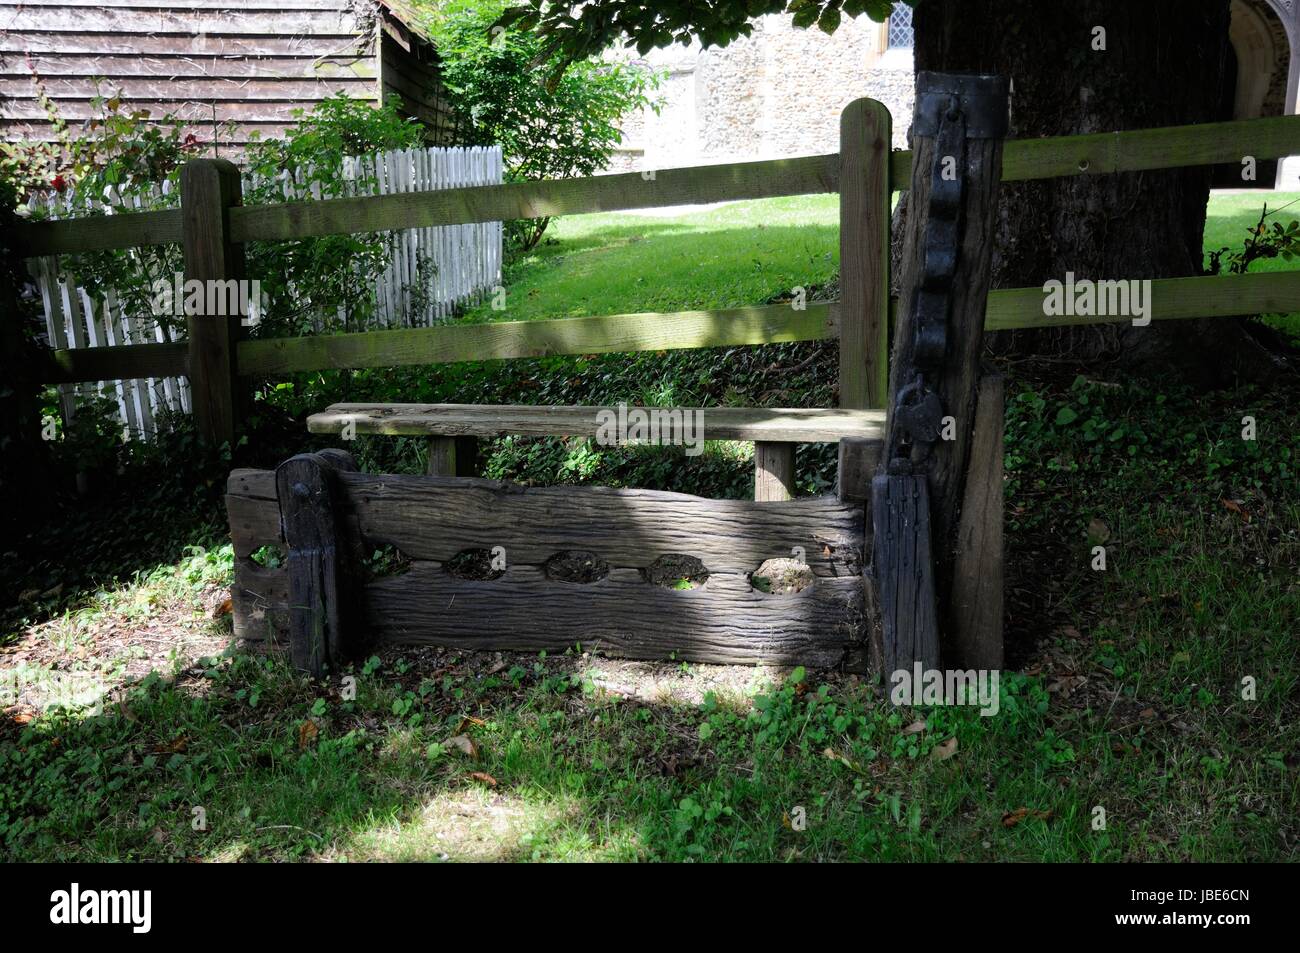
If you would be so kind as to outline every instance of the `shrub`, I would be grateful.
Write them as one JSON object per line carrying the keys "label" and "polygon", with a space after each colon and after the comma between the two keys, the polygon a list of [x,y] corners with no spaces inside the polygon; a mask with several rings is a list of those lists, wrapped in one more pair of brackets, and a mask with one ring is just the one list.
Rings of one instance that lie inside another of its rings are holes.
{"label": "shrub", "polygon": [[[620,122],[632,110],[655,105],[649,95],[658,84],[658,75],[641,65],[599,60],[579,61],[558,72],[559,59],[548,55],[539,36],[505,29],[493,25],[505,8],[505,3],[455,0],[441,6],[432,27],[444,62],[444,80],[470,125],[466,135],[472,144],[500,144],[509,180],[566,178],[591,175],[604,168],[622,137]],[[550,220],[546,217],[510,225],[512,240],[525,251],[539,242]]]}

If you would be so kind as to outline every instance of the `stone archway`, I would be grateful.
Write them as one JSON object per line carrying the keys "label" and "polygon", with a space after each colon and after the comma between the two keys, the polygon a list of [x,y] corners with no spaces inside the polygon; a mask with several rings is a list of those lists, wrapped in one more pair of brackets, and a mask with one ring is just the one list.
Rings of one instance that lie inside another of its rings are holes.
{"label": "stone archway", "polygon": [[[1221,119],[1244,119],[1287,114],[1295,108],[1296,69],[1293,62],[1291,31],[1294,14],[1288,9],[1295,0],[1232,0],[1230,38],[1235,64],[1235,87],[1225,91]],[[1272,188],[1278,178],[1277,161],[1260,161],[1254,183],[1242,183],[1239,168],[1226,166],[1216,171],[1215,186]]]}

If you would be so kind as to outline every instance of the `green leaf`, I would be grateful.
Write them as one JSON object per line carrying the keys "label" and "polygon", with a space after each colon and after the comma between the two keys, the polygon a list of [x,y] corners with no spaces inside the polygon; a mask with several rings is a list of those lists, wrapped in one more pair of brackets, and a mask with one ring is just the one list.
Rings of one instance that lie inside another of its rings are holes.
{"label": "green leaf", "polygon": [[1079,415],[1073,408],[1066,406],[1060,409],[1055,419],[1055,424],[1059,426],[1067,425],[1078,419]]}
{"label": "green leaf", "polygon": [[818,26],[820,30],[829,35],[834,33],[840,24],[841,20],[841,11],[837,8],[829,8],[822,13],[818,21]]}

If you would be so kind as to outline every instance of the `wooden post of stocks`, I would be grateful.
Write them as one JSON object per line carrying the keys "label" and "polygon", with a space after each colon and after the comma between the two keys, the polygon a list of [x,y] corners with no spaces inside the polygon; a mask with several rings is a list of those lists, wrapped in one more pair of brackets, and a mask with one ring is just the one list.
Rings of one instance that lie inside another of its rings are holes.
{"label": "wooden post of stocks", "polygon": [[756,502],[786,501],[794,497],[794,473],[795,444],[788,442],[756,441],[754,445],[755,480],[754,498]]}
{"label": "wooden post of stocks", "polygon": [[840,246],[841,251],[839,401],[841,407],[859,409],[884,408],[888,379],[888,322],[890,298],[890,176],[891,116],[884,104],[870,99],[857,99],[845,107],[841,116]]}
{"label": "wooden post of stocks", "polygon": [[472,436],[436,436],[429,438],[426,474],[432,476],[447,476],[472,477],[477,475],[478,439]]}
{"label": "wooden post of stocks", "polygon": [[205,303],[194,315],[187,312],[188,360],[194,414],[201,435],[215,447],[227,443],[234,448],[239,399],[236,366],[236,344],[241,332],[241,314],[206,314],[207,301],[243,300],[243,296],[229,293],[238,286],[224,284],[245,279],[244,245],[230,241],[228,209],[242,203],[238,168],[225,159],[204,159],[187,162],[181,174],[184,270],[186,280],[198,279],[214,292],[202,295]]}
{"label": "wooden post of stocks", "polygon": [[995,670],[1003,668],[1003,565],[1003,468],[1004,382],[1000,376],[989,375],[980,381],[971,452],[955,545],[953,580],[947,615],[945,654],[952,668]]}
{"label": "wooden post of stocks", "polygon": [[358,640],[360,619],[357,569],[341,510],[342,494],[337,481],[337,472],[358,470],[352,455],[340,450],[326,450],[319,453],[300,454],[279,465],[275,473],[283,536],[288,550],[290,652],[293,665],[318,679],[343,663]]}
{"label": "wooden post of stocks", "polygon": [[[898,645],[884,647],[889,672],[920,661],[927,667],[939,667],[937,619],[946,617],[943,607],[950,606],[956,526],[972,451],[985,306],[989,287],[993,233],[1008,105],[1008,83],[1003,77],[918,73],[913,142],[912,181],[901,263],[900,299],[892,365],[886,431],[886,468],[901,433],[896,396],[917,378],[916,306],[923,282],[946,289],[945,340],[938,369],[924,375],[926,384],[937,395],[954,438],[933,441],[928,459],[918,465],[927,478],[913,499],[895,501],[898,527],[912,533],[917,549],[928,548],[932,566],[908,564],[907,570],[925,570],[933,579],[920,581],[934,590],[930,605],[915,614],[934,629],[905,631]],[[963,125],[954,155],[940,155],[938,128],[956,102]],[[941,203],[951,198],[949,171],[960,176],[961,190],[957,208],[932,204],[936,176],[943,176]],[[876,539],[881,539],[881,499],[877,497]],[[956,252],[948,275],[942,256]],[[906,606],[898,617],[905,630],[909,624]],[[897,554],[901,565],[910,559],[901,546]],[[882,611],[887,611],[888,593],[881,591]],[[988,480],[990,474],[973,474],[974,479]],[[934,274],[951,278],[935,284]]]}

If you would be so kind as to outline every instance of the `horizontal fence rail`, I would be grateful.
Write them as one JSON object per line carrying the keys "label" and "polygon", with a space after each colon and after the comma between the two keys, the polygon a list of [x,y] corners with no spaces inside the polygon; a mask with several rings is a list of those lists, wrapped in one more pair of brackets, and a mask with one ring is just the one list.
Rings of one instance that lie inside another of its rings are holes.
{"label": "horizontal fence rail", "polygon": [[[662,170],[652,173],[637,173],[437,191],[233,208],[229,213],[234,241],[274,240],[690,204],[834,192],[840,189],[840,156],[836,154]],[[1006,142],[1003,160],[1003,181],[1117,173],[1238,162],[1245,153],[1264,160],[1300,154],[1300,116],[1282,116],[1238,121]],[[181,238],[181,211],[170,210],[17,225],[3,238],[26,257],[178,242]],[[910,187],[911,153],[900,150],[891,154],[890,181],[894,191]]]}
{"label": "horizontal fence rail", "polygon": [[[1239,162],[1247,154],[1261,160],[1300,154],[1300,116],[1292,115],[1214,123],[1036,139],[1008,140],[1004,148],[1002,181],[1019,181],[1080,175],[1098,175]],[[898,192],[910,188],[911,152],[895,152],[891,162],[891,184]]]}
{"label": "horizontal fence rail", "polygon": [[[259,377],[320,370],[415,365],[567,355],[684,349],[828,340],[839,338],[839,302],[820,302],[798,312],[786,304],[747,308],[663,313],[646,313],[404,329],[291,338],[245,340],[238,343],[238,367],[242,376]],[[1150,316],[1153,321],[1288,312],[1300,298],[1300,272],[1274,272],[1242,275],[1152,279]],[[184,344],[151,344],[50,352],[49,383],[182,374],[187,370]],[[995,290],[988,295],[985,329],[991,331],[1131,321],[1128,315],[1044,315],[1044,291],[1037,287]]]}
{"label": "horizontal fence rail", "polygon": [[556,355],[645,351],[788,342],[838,337],[830,303],[820,303],[798,313],[786,305],[704,311],[648,313],[433,327],[429,328],[239,342],[238,365],[242,374],[263,376],[300,371],[525,358]]}
{"label": "horizontal fence rail", "polygon": [[489,186],[438,193],[422,193],[269,206],[251,206],[231,210],[231,230],[234,241],[270,240],[577,214],[834,192],[839,188],[839,155],[829,155],[681,168],[647,173],[634,173]]}
{"label": "horizontal fence rail", "polygon": [[182,242],[182,212],[179,208],[155,211],[93,216],[78,219],[58,220],[24,223],[14,227],[12,234],[5,236],[5,243],[27,257],[142,247]]}

